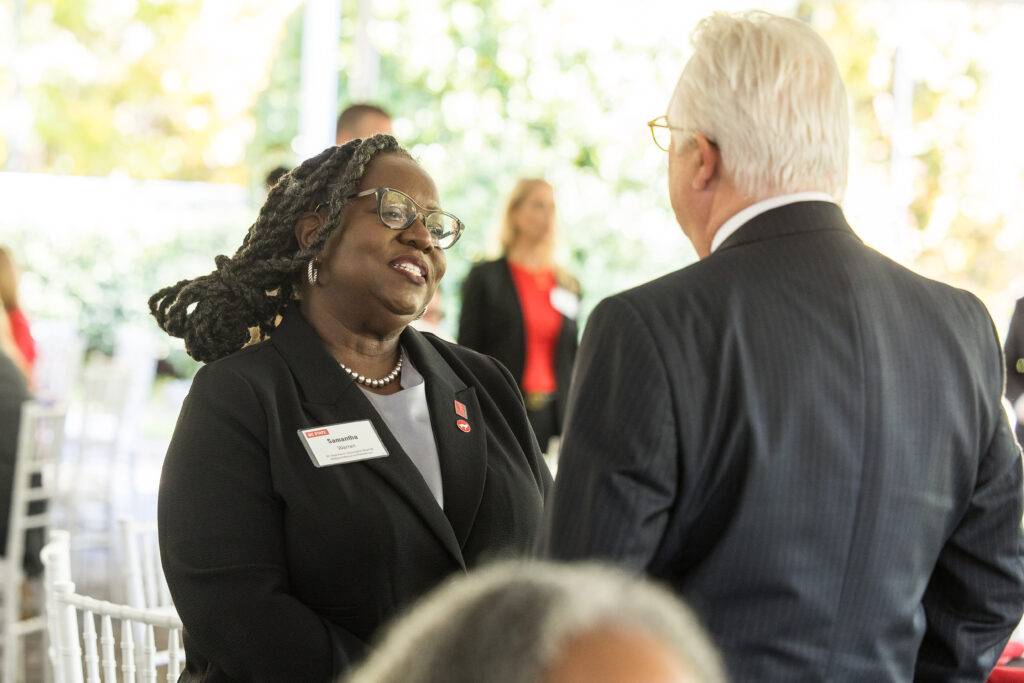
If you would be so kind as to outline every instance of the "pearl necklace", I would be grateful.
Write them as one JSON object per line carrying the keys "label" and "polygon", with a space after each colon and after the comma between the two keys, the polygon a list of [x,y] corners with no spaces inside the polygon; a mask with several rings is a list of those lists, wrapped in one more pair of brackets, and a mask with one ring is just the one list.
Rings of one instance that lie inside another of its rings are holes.
{"label": "pearl necklace", "polygon": [[380,388],[389,384],[397,378],[403,363],[401,352],[398,361],[393,370],[386,376],[380,379],[373,379],[363,376],[339,362],[340,367],[355,381],[371,388]]}

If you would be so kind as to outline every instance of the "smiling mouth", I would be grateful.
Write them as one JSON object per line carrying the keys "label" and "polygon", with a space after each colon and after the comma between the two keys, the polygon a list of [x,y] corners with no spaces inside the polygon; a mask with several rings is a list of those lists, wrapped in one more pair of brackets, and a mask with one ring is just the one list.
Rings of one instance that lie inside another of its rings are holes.
{"label": "smiling mouth", "polygon": [[391,264],[391,267],[407,274],[414,281],[418,283],[422,283],[426,281],[426,274],[424,269],[413,263],[402,261],[404,262],[395,263]]}

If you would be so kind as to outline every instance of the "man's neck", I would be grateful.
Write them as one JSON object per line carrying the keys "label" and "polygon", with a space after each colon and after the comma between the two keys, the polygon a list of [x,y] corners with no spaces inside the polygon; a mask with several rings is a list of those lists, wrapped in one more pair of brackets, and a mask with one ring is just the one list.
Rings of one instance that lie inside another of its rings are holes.
{"label": "man's neck", "polygon": [[754,201],[730,187],[727,191],[720,191],[716,193],[709,211],[706,226],[699,244],[694,244],[699,258],[703,259],[712,253],[715,236],[725,223],[732,217],[754,203]]}

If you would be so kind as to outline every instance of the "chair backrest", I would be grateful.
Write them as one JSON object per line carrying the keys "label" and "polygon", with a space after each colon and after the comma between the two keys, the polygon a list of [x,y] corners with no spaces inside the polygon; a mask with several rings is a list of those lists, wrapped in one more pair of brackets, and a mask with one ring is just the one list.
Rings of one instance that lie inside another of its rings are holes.
{"label": "chair backrest", "polygon": [[166,607],[173,604],[161,564],[156,523],[140,523],[129,518],[119,518],[117,522],[121,549],[120,569],[125,600],[131,607],[142,608]]}
{"label": "chair backrest", "polygon": [[82,423],[79,438],[80,449],[89,449],[103,446],[111,451],[110,458],[119,455],[125,428],[124,419],[128,410],[132,372],[128,365],[103,357],[94,357],[87,362],[82,371],[81,419]]}
{"label": "chair backrest", "polygon": [[[172,608],[142,609],[100,600],[76,593],[70,573],[70,543],[67,533],[54,532],[42,552],[48,607],[47,627],[51,644],[50,657],[57,683],[111,683],[137,680],[154,683],[161,678],[171,683],[177,680],[184,664],[181,642],[181,621]],[[157,630],[167,638],[167,659],[164,674],[160,676],[157,663]],[[141,656],[136,654],[136,626],[142,626]]]}
{"label": "chair backrest", "polygon": [[24,555],[25,532],[34,529],[45,529],[49,524],[49,506],[45,504],[54,494],[57,468],[63,446],[66,409],[63,405],[44,405],[28,400],[22,407],[19,429],[7,542],[6,557],[12,562],[20,562]]}
{"label": "chair backrest", "polygon": [[37,556],[50,518],[50,507],[48,503],[56,489],[57,469],[63,445],[66,410],[62,405],[47,406],[29,400],[23,404],[21,409],[5,555],[0,565],[0,599],[3,611],[3,643],[2,680],[15,680],[18,662],[19,643],[21,636],[43,630],[43,621],[39,618],[21,619],[21,585],[24,578],[23,560],[26,556],[26,533],[31,533],[29,555]]}
{"label": "chair backrest", "polygon": [[[129,518],[119,518],[117,522],[121,549],[119,567],[121,578],[120,590],[124,600],[129,606],[139,609],[166,608],[174,609],[160,560],[156,523],[139,523]],[[146,635],[143,625],[135,624],[134,635],[137,659],[142,660],[145,655]],[[168,660],[168,652],[161,651],[156,654],[157,662],[162,664]],[[140,676],[138,683],[145,683]]]}

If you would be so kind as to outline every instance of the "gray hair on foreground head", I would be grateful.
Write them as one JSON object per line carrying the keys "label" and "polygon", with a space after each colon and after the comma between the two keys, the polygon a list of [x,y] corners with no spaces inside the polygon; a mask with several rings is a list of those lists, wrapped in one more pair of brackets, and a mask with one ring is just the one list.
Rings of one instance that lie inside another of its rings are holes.
{"label": "gray hair on foreground head", "polygon": [[[691,133],[700,133],[717,144],[726,170],[739,190],[753,200],[802,191],[823,191],[840,201],[846,186],[849,151],[849,112],[845,89],[833,55],[825,41],[806,23],[757,10],[733,14],[717,12],[701,20],[693,34],[694,52],[683,71],[669,105],[668,122]],[[690,136],[676,134],[676,146],[690,143]]]}
{"label": "gray hair on foreground head", "polygon": [[718,655],[692,612],[669,591],[620,570],[594,564],[560,565],[551,563],[518,561],[496,564],[453,579],[437,589],[389,629],[383,641],[361,668],[343,680],[352,683],[537,683],[570,639],[601,628],[635,629],[659,640],[691,669],[696,681],[715,683],[726,681]]}

